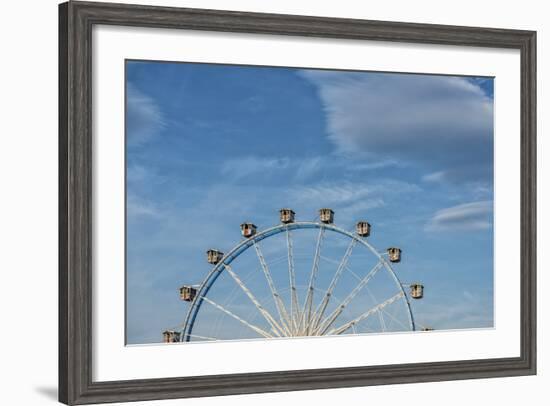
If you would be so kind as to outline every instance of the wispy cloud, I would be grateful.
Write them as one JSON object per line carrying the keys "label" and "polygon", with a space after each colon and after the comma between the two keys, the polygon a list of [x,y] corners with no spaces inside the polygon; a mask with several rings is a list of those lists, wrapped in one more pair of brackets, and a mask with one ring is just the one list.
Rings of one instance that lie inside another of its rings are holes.
{"label": "wispy cloud", "polygon": [[456,165],[445,170],[432,172],[427,174],[422,177],[422,180],[426,182],[442,183],[461,184],[465,182],[470,183],[483,183],[487,185],[491,183],[493,171],[492,164],[488,162],[475,164],[476,163]]}
{"label": "wispy cloud", "polygon": [[307,180],[316,174],[328,165],[328,160],[320,157],[312,157],[314,158],[303,159],[299,162],[295,171],[294,172],[294,176],[296,180],[301,181]]}
{"label": "wispy cloud", "polygon": [[469,291],[457,292],[449,298],[449,302],[433,302],[428,306],[423,306],[422,312],[416,314],[417,318],[417,322],[421,325],[425,324],[430,327],[440,330],[450,329],[473,328],[489,328],[494,326],[492,295],[488,291]]}
{"label": "wispy cloud", "polygon": [[314,185],[293,190],[291,194],[293,200],[299,201],[305,203],[311,202],[314,203],[322,202],[329,204],[338,205],[361,200],[373,197],[374,191],[370,186],[362,184],[360,185],[351,183],[333,183]]}
{"label": "wispy cloud", "polygon": [[493,209],[493,201],[478,201],[459,205],[439,210],[435,213],[426,226],[426,230],[433,231],[458,230],[476,230],[487,229],[491,227],[492,223],[491,217]]}
{"label": "wispy cloud", "polygon": [[157,217],[161,216],[161,211],[151,202],[147,200],[138,197],[132,194],[128,194],[127,199],[127,216],[132,218],[141,217]]}
{"label": "wispy cloud", "polygon": [[328,167],[333,167],[339,163],[319,157],[298,158],[282,157],[267,157],[247,156],[228,159],[222,164],[221,171],[222,175],[226,175],[233,180],[238,180],[257,175],[265,177],[274,175],[279,176],[284,173],[287,180],[293,180],[299,182],[304,181]]}
{"label": "wispy cloud", "polygon": [[164,116],[161,110],[155,101],[150,97],[145,94],[132,84],[128,82],[127,87],[127,120],[126,118],[128,146],[140,145],[149,141],[161,131],[166,125]]}
{"label": "wispy cloud", "polygon": [[408,165],[404,162],[391,159],[384,159],[382,160],[370,160],[366,162],[356,163],[350,164],[348,168],[349,170],[358,171],[368,171],[378,169],[383,169],[391,167],[405,167]]}
{"label": "wispy cloud", "polygon": [[444,171],[439,171],[427,174],[422,177],[422,181],[427,182],[440,182],[444,180],[445,178],[446,172]]}
{"label": "wispy cloud", "polygon": [[262,158],[254,156],[249,156],[245,157],[242,157],[235,159],[226,160],[223,164],[221,170],[222,174],[227,175],[234,179],[240,179],[251,175],[271,173],[288,168],[290,164],[290,160],[287,158]]}
{"label": "wispy cloud", "polygon": [[366,75],[350,72],[301,71],[301,75],[316,86],[325,111],[328,137],[340,152],[371,157],[401,159],[419,163],[435,170],[457,168],[454,173],[449,173],[446,179],[490,177],[491,171],[486,158],[492,154],[493,112],[493,102],[475,82],[459,77],[424,75],[395,75],[382,73]]}
{"label": "wispy cloud", "polygon": [[286,179],[301,182],[309,180],[314,176],[325,171],[344,170],[348,172],[364,172],[388,168],[389,167],[402,167],[407,165],[402,162],[388,159],[384,160],[368,159],[353,159],[348,157],[336,155],[331,156],[297,157],[268,157],[248,156],[226,159],[221,166],[221,174],[225,175],[234,180],[238,180],[257,175],[263,176],[278,175],[285,173]]}
{"label": "wispy cloud", "polygon": [[408,196],[417,193],[421,190],[418,186],[404,182],[387,179],[374,183],[352,182],[345,181],[321,183],[314,185],[292,188],[288,194],[288,201],[299,207],[305,208],[308,212],[315,213],[319,207],[330,207],[338,213],[339,218],[354,221],[358,215],[363,215],[369,210],[386,206],[387,202],[394,201],[397,197]]}
{"label": "wispy cloud", "polygon": [[136,189],[142,188],[144,184],[146,185],[155,184],[159,184],[163,183],[167,180],[165,176],[160,175],[155,168],[150,168],[152,167],[136,164],[132,164],[127,167],[126,179],[129,185],[136,187]]}

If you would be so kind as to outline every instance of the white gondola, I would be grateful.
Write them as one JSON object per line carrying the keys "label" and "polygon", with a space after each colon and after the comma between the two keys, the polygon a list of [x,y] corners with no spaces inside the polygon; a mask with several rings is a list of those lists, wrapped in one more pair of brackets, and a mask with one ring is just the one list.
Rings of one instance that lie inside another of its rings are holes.
{"label": "white gondola", "polygon": [[368,222],[364,221],[358,221],[356,225],[356,232],[359,236],[364,237],[366,237],[370,236],[371,225]]}
{"label": "white gondola", "polygon": [[244,238],[249,238],[256,234],[257,229],[256,225],[255,225],[251,223],[244,223],[240,225],[241,229],[241,232]]}
{"label": "white gondola", "polygon": [[182,333],[171,330],[167,330],[162,333],[163,335],[163,342],[166,343],[175,343],[180,341],[181,334]]}
{"label": "white gondola", "polygon": [[395,263],[399,263],[401,260],[402,249],[395,247],[391,247],[387,249],[389,261]]}
{"label": "white gondola", "polygon": [[415,283],[410,285],[411,293],[411,297],[415,299],[419,299],[423,298],[423,291],[424,287],[422,284],[418,283]]}
{"label": "white gondola", "polygon": [[190,286],[185,285],[180,288],[180,299],[184,301],[191,302],[195,298],[197,291],[196,289]]}
{"label": "white gondola", "polygon": [[334,221],[334,212],[332,209],[328,208],[323,208],[319,210],[319,213],[320,221],[326,224],[332,224]]}
{"label": "white gondola", "polygon": [[213,264],[217,264],[222,260],[224,253],[214,249],[211,249],[207,251],[207,259],[208,263]]}
{"label": "white gondola", "polygon": [[283,224],[287,224],[292,223],[295,221],[295,213],[292,209],[286,208],[282,208],[284,209],[280,209],[280,220]]}

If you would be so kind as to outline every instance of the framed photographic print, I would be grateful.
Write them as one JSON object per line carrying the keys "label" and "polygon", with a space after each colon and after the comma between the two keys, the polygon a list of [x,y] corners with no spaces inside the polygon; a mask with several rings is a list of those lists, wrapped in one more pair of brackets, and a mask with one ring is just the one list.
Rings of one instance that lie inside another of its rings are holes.
{"label": "framed photographic print", "polygon": [[60,402],[75,404],[237,394],[536,374],[535,83],[535,32],[526,31],[99,3],[69,2],[60,5],[60,340]]}

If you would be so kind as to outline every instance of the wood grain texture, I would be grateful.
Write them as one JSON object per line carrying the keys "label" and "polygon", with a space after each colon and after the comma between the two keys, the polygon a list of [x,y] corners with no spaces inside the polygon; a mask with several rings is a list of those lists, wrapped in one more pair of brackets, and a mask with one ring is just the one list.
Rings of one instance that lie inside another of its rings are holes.
{"label": "wood grain texture", "polygon": [[[68,404],[80,404],[283,391],[495,377],[536,374],[536,32],[528,31],[329,18],[99,3],[69,2],[59,6],[59,307],[59,401]],[[94,24],[218,31],[320,37],[519,49],[521,57],[521,356],[514,358],[325,369],[106,382],[92,382],[92,367],[92,220],[91,46],[91,32]]]}
{"label": "wood grain texture", "polygon": [[68,280],[68,213],[67,199],[68,195],[68,184],[67,180],[68,172],[67,160],[68,154],[67,148],[68,134],[68,85],[67,74],[68,62],[67,58],[68,54],[67,43],[68,38],[67,31],[67,3],[59,6],[59,78],[58,114],[59,128],[58,164],[59,176],[58,187],[59,199],[58,216],[59,220],[58,231],[58,260],[59,272],[58,285],[59,293],[58,304],[59,308],[58,323],[59,334],[58,343],[58,369],[59,373],[58,377],[59,397],[61,401],[67,402],[67,389],[70,385],[68,381],[70,378],[68,372],[70,368],[68,361],[68,351],[69,339],[68,330],[69,304],[67,296],[69,289],[67,284]]}

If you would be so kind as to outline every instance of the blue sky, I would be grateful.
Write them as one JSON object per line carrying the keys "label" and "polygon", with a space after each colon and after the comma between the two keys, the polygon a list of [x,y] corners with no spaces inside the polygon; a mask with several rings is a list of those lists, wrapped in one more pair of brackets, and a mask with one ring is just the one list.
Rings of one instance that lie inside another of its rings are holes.
{"label": "blue sky", "polygon": [[251,220],[261,229],[278,223],[278,208],[291,206],[301,220],[313,220],[319,207],[333,207],[337,224],[351,230],[357,220],[365,218],[373,225],[372,244],[381,249],[395,244],[403,249],[405,259],[396,268],[403,281],[420,280],[426,287],[426,298],[412,303],[418,324],[439,329],[489,327],[493,325],[493,80],[488,78],[316,70],[203,64],[127,61],[127,343],[159,342],[162,330],[180,325],[188,306],[178,299],[178,287],[185,283],[200,283],[210,268],[205,260],[204,251],[215,246],[226,252],[240,241],[239,224]]}

